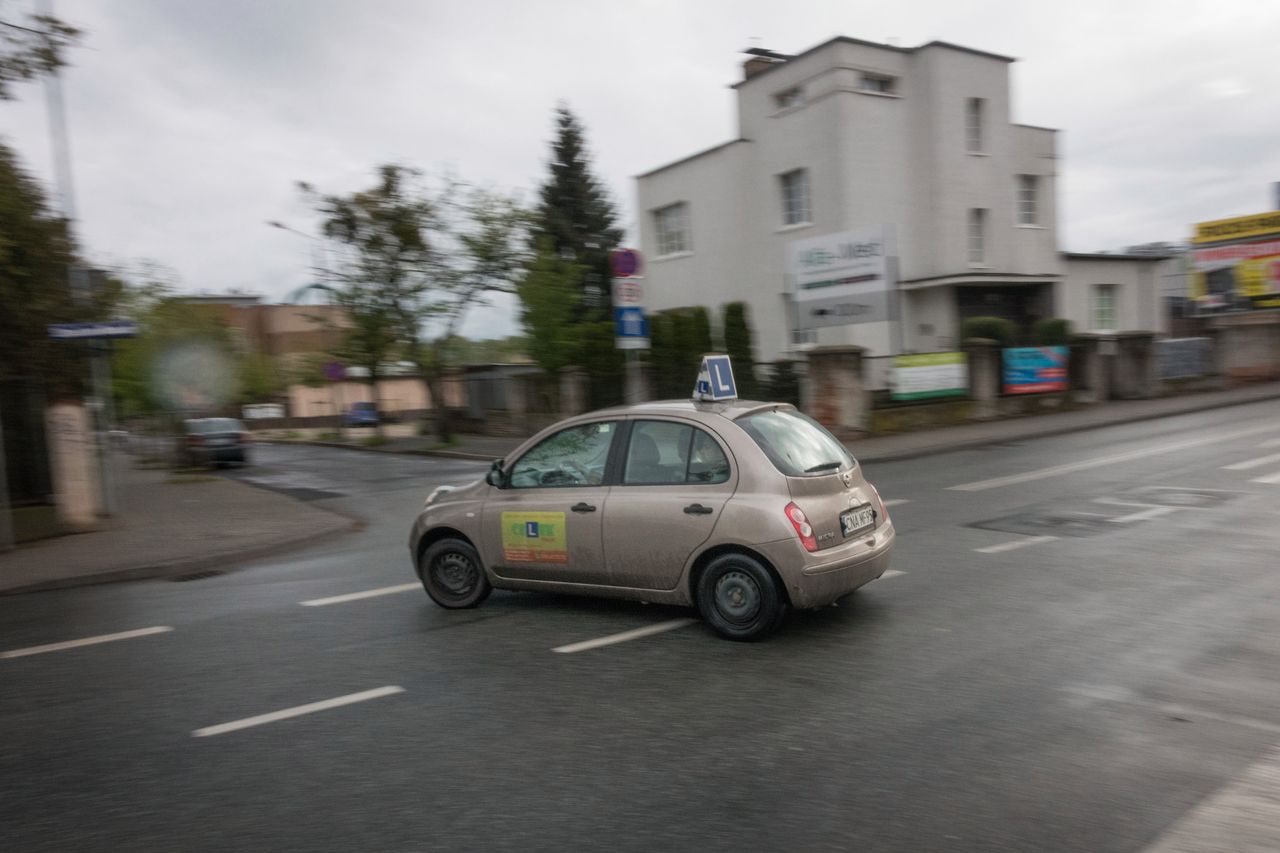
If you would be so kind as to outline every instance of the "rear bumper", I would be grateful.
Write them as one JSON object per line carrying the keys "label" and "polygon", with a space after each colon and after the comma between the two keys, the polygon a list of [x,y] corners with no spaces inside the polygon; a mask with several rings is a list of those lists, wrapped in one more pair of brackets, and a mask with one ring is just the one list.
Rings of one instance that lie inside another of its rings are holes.
{"label": "rear bumper", "polygon": [[797,539],[793,538],[758,546],[778,571],[787,587],[791,602],[796,608],[813,608],[830,604],[882,575],[888,568],[896,535],[891,522],[878,529],[873,535],[839,547],[813,553],[807,552]]}

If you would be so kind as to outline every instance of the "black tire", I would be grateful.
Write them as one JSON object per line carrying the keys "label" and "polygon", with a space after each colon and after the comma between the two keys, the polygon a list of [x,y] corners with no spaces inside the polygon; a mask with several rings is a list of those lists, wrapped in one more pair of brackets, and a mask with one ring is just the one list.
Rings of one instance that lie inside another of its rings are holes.
{"label": "black tire", "polygon": [[744,554],[730,553],[714,558],[699,576],[696,592],[696,600],[703,619],[725,638],[741,641],[752,641],[764,638],[778,628],[786,615],[787,605],[780,586],[771,571],[757,559]]}
{"label": "black tire", "polygon": [[492,588],[486,577],[480,556],[474,547],[466,541],[458,538],[446,538],[433,543],[420,554],[417,568],[419,576],[429,597],[438,605],[447,609],[463,609],[476,607],[488,597]]}

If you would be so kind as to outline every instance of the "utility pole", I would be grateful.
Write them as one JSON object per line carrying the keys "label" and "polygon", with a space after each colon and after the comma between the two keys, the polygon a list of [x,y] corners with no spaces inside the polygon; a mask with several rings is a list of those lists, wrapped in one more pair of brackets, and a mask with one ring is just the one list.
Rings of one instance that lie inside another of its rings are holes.
{"label": "utility pole", "polygon": [[[69,242],[75,252],[76,209],[72,173],[69,137],[60,74],[55,70],[44,77],[47,111],[49,123],[53,170]],[[95,429],[95,447],[98,458],[101,512],[105,516],[113,515],[115,502],[107,439],[112,417],[110,385],[109,345],[89,342],[93,391],[89,407],[93,413]],[[74,304],[82,306],[89,302],[89,277],[74,254],[68,266],[68,284]],[[37,7],[41,15],[53,17],[52,0],[38,0]]]}

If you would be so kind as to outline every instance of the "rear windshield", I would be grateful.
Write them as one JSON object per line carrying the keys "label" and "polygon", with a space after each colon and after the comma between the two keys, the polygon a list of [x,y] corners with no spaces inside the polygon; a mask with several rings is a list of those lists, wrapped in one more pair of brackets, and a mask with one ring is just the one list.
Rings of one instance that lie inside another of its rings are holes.
{"label": "rear windshield", "polygon": [[237,420],[229,418],[211,418],[188,421],[188,430],[193,433],[215,433],[238,432],[244,431],[243,425]]}
{"label": "rear windshield", "polygon": [[788,476],[817,476],[833,473],[853,467],[856,463],[846,448],[822,426],[807,416],[793,410],[776,410],[749,415],[736,421],[756,442],[779,471]]}

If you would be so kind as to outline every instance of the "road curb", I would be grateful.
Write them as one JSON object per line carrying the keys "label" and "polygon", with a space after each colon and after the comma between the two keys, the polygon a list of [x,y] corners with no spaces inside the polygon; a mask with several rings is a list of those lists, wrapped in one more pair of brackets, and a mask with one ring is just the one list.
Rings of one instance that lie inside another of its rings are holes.
{"label": "road curb", "polygon": [[204,555],[80,576],[62,578],[0,589],[0,597],[45,591],[134,581],[163,579],[178,580],[194,575],[221,575],[240,570],[248,563],[287,552],[308,544],[321,543],[364,528],[367,522],[353,515],[321,509],[347,523],[319,533],[310,532],[226,553]]}
{"label": "road curb", "polygon": [[1100,423],[1085,425],[1051,427],[1001,436],[989,436],[903,451],[889,451],[883,454],[863,454],[857,452],[857,443],[846,444],[857,459],[866,462],[890,462],[921,458],[955,451],[999,444],[1010,441],[1025,440],[1056,436],[1163,418],[1212,410],[1252,404],[1280,399],[1280,388],[1270,393],[1250,399],[1224,403],[1208,401],[1174,411],[1139,413],[1123,416]]}

